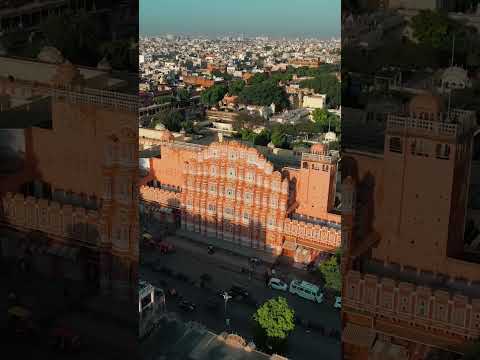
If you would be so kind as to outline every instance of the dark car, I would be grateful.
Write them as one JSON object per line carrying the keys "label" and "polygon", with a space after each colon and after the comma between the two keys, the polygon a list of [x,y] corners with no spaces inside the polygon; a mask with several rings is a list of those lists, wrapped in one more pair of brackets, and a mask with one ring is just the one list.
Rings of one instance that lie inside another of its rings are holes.
{"label": "dark car", "polygon": [[179,306],[182,310],[190,312],[195,310],[196,308],[195,304],[187,300],[182,300],[179,304]]}
{"label": "dark car", "polygon": [[218,310],[219,306],[220,306],[220,302],[218,298],[216,297],[210,297],[205,304],[205,306],[208,310],[213,311]]}
{"label": "dark car", "polygon": [[229,294],[235,298],[238,297],[245,298],[249,296],[249,295],[248,291],[244,288],[238,285],[233,285],[230,289]]}

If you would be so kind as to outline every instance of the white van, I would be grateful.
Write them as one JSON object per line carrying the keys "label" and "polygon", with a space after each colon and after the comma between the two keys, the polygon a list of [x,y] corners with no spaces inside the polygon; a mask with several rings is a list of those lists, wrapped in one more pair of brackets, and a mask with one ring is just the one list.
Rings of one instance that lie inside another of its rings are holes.
{"label": "white van", "polygon": [[292,280],[289,289],[290,293],[295,294],[306,299],[320,303],[323,301],[323,294],[319,286],[309,283],[305,281],[296,280]]}

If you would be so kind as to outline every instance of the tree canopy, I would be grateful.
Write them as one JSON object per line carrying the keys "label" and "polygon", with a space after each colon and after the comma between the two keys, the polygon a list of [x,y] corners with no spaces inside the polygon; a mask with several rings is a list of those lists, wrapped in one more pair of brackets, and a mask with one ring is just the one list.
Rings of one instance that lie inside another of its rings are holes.
{"label": "tree canopy", "polygon": [[241,93],[245,86],[245,82],[242,80],[237,80],[231,82],[228,87],[228,91],[230,95],[234,95],[237,96]]}
{"label": "tree canopy", "polygon": [[267,301],[254,313],[253,318],[257,329],[256,342],[260,347],[269,348],[274,351],[278,351],[286,341],[289,334],[295,329],[295,314],[293,309],[289,307],[286,299],[282,297],[274,298]]}
{"label": "tree canopy", "polygon": [[251,85],[247,86],[241,91],[240,96],[240,100],[244,103],[252,105],[257,105],[268,106],[274,103],[280,111],[281,110],[289,107],[289,101],[287,95],[283,88],[279,86],[275,81],[270,79],[265,81]]}
{"label": "tree canopy", "polygon": [[456,49],[464,51],[469,47],[469,42],[476,30],[462,23],[450,18],[447,13],[437,11],[423,10],[411,19],[411,26],[413,31],[413,35],[422,45],[431,47],[435,49],[448,50],[452,48],[453,37],[455,36],[456,45]]}
{"label": "tree canopy", "polygon": [[215,85],[207,89],[202,93],[201,98],[202,103],[208,106],[213,106],[223,99],[227,92],[227,88],[223,85]]}
{"label": "tree canopy", "polygon": [[250,82],[251,85],[259,84],[267,80],[268,79],[268,75],[264,73],[256,73],[251,77],[249,82]]}
{"label": "tree canopy", "polygon": [[86,58],[92,59],[88,65],[95,65],[98,60],[98,50],[97,45],[100,38],[100,29],[97,22],[92,16],[85,12],[81,12],[77,15],[70,11],[58,16],[49,16],[41,25],[40,29],[46,39],[48,44],[55,47],[69,60],[73,63],[78,63],[83,64]]}
{"label": "tree canopy", "polygon": [[340,100],[340,95],[341,91],[340,87],[340,83],[334,74],[327,73],[319,75],[312,79],[308,79],[301,82],[300,85],[303,88],[308,88],[313,89],[316,93],[323,94],[327,94],[327,104],[331,107],[336,107],[341,105]]}
{"label": "tree canopy", "polygon": [[[171,110],[173,111],[163,112],[158,114],[152,119],[151,126],[153,128],[160,123],[164,125],[166,129],[171,130],[169,131],[177,132],[189,125],[185,121],[184,117],[182,115],[179,111],[175,111]],[[193,122],[191,125],[193,126]]]}
{"label": "tree canopy", "polygon": [[188,102],[190,99],[190,93],[188,89],[184,88],[179,88],[177,91],[177,98],[179,102],[184,103]]}
{"label": "tree canopy", "polygon": [[341,287],[342,283],[341,281],[340,264],[340,256],[336,255],[325,261],[321,263],[318,269],[322,276],[325,282],[325,286],[336,291],[341,291]]}
{"label": "tree canopy", "polygon": [[333,131],[337,134],[341,132],[341,126],[339,117],[337,115],[330,113],[325,109],[315,109],[312,114],[314,120],[321,128],[323,132]]}

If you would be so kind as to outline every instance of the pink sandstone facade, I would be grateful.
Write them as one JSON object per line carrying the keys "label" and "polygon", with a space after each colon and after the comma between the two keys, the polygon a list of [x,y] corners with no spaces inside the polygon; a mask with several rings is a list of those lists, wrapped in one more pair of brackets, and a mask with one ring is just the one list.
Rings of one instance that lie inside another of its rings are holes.
{"label": "pink sandstone facade", "polygon": [[29,127],[24,130],[26,167],[22,173],[6,177],[0,188],[2,225],[28,237],[29,233],[39,231],[52,241],[51,245],[88,253],[86,261],[84,273],[93,272],[104,277],[98,279],[100,288],[105,292],[117,291],[135,296],[136,292],[138,257],[138,139],[137,116],[138,102],[136,97],[113,92],[82,87],[69,81],[78,79],[78,71],[73,70],[65,76],[66,68],[71,69],[72,64],[60,65],[55,75],[56,88],[17,79],[0,79],[0,94],[6,94],[12,97],[38,93],[51,95],[51,128]]}
{"label": "pink sandstone facade", "polygon": [[442,101],[432,95],[422,95],[412,99],[404,114],[390,115],[387,124],[384,153],[378,154],[345,149],[342,160],[343,190],[342,246],[343,302],[342,306],[343,334],[343,351],[345,359],[423,359],[432,348],[462,353],[466,342],[476,339],[480,336],[480,265],[464,254],[464,233],[473,139],[476,128],[475,115],[471,112],[451,109],[448,115]]}
{"label": "pink sandstone facade", "polygon": [[[279,171],[261,154],[255,149],[236,142],[216,143],[206,146],[170,141],[156,141],[161,155],[150,159],[150,175],[143,180],[140,190],[143,201],[177,209],[181,215],[181,227],[186,230],[239,245],[263,250],[277,255],[283,253],[293,257],[299,262],[311,262],[320,251],[334,251],[340,244],[340,215],[333,213],[337,167],[337,159],[326,155],[316,154],[304,154],[301,169],[284,168]],[[152,144],[152,139],[141,139],[141,143]]]}

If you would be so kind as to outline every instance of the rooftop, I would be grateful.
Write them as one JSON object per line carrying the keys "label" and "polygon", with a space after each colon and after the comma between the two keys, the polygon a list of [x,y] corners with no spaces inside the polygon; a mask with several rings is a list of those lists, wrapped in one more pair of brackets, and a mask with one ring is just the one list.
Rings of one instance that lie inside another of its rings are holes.
{"label": "rooftop", "polygon": [[161,358],[162,356],[169,360],[182,360],[186,359],[195,360],[269,360],[271,356],[254,350],[248,351],[241,347],[229,345],[225,340],[204,328],[200,324],[190,323],[185,323],[179,320],[164,317],[159,321],[157,333],[161,334],[146,340],[142,345],[142,358]]}
{"label": "rooftop", "polygon": [[[30,59],[24,59],[8,57],[0,57],[0,77],[8,78],[10,76],[24,81],[41,83],[42,84],[49,84],[51,79],[52,79],[57,71],[57,64],[44,63]],[[85,79],[87,81],[100,76],[103,76],[107,73],[95,69],[80,67],[78,67],[81,74]]]}

